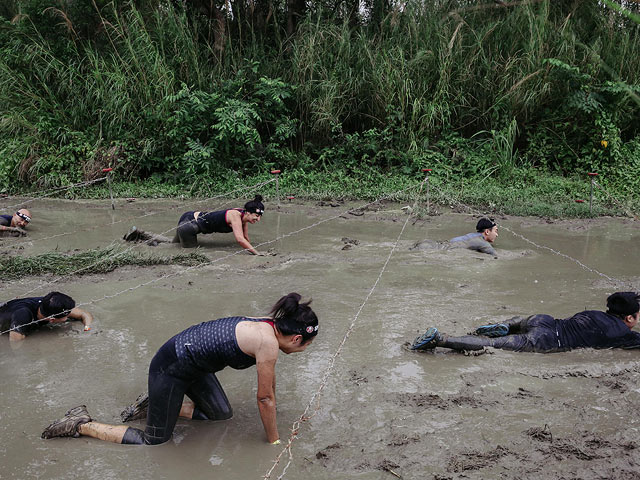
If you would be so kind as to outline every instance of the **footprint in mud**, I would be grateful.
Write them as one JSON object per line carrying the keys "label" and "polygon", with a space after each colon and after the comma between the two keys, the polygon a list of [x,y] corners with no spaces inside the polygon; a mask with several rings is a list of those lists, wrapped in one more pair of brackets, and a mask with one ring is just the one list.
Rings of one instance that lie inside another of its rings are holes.
{"label": "footprint in mud", "polygon": [[455,455],[450,459],[447,467],[447,471],[458,473],[475,470],[479,470],[489,466],[494,466],[502,457],[510,456],[509,462],[522,458],[523,457],[505,447],[498,445],[495,449],[485,452],[473,451],[462,453]]}

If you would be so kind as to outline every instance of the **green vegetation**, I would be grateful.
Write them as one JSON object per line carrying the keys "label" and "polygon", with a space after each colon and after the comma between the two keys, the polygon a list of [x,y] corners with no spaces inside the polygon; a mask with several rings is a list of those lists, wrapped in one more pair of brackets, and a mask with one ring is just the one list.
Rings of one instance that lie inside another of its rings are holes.
{"label": "green vegetation", "polygon": [[[638,212],[640,193],[640,3],[587,0],[531,0],[481,3],[467,0],[396,3],[383,0],[364,2],[302,2],[295,0],[255,3],[157,0],[9,0],[0,6],[0,181],[6,193],[33,191],[100,177],[102,167],[114,167],[117,196],[208,196],[267,179],[269,168],[283,169],[283,190],[298,196],[371,198],[418,182],[421,167],[434,168],[433,182],[456,199],[498,212],[580,216],[585,209],[573,200],[588,199],[587,171],[599,172],[598,180],[622,205],[616,205],[600,190],[596,213]],[[104,185],[63,195],[106,195]]]}
{"label": "green vegetation", "polygon": [[47,274],[64,275],[72,274],[79,275],[84,275],[109,272],[126,265],[146,266],[159,265],[170,265],[174,264],[188,266],[209,262],[208,256],[198,253],[181,254],[165,257],[138,253],[130,251],[119,251],[115,246],[101,249],[87,250],[76,254],[48,253],[30,257],[8,257],[0,259],[0,280],[13,280],[32,275],[35,276]]}

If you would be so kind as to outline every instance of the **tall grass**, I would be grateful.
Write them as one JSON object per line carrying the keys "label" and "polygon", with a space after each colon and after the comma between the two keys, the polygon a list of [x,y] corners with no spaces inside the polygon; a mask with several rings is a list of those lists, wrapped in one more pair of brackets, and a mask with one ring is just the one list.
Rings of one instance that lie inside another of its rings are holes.
{"label": "tall grass", "polygon": [[[332,147],[344,141],[345,135],[383,130],[398,151],[415,153],[417,161],[434,150],[454,166],[459,145],[446,142],[452,136],[494,143],[484,172],[497,162],[504,167],[523,156],[529,163],[566,172],[606,162],[621,166],[623,150],[637,152],[636,147],[598,152],[591,148],[607,135],[618,135],[618,145],[624,145],[640,135],[640,105],[628,96],[612,93],[616,84],[632,91],[640,84],[640,25],[596,0],[574,2],[546,0],[505,7],[497,3],[480,4],[461,0],[445,2],[413,2],[391,8],[384,17],[362,15],[359,23],[340,9],[330,12],[315,3],[293,37],[286,36],[286,9],[277,2],[270,16],[235,7],[233,16],[227,13],[224,42],[218,36],[213,20],[164,2],[154,9],[138,10],[132,1],[116,9],[110,5],[99,11],[100,33],[85,39],[61,31],[57,38],[42,32],[24,16],[16,26],[7,22],[0,26],[4,46],[0,48],[0,176],[20,166],[34,178],[56,168],[59,175],[100,152],[101,146],[123,144],[123,155],[148,166],[147,173],[180,167],[180,158],[168,157],[175,148],[165,130],[173,99],[185,84],[191,91],[218,92],[223,82],[240,74],[252,83],[261,77],[278,78],[295,87],[295,104],[290,114],[298,123],[297,151]],[[291,158],[287,151],[274,152],[265,147],[247,162],[273,162]],[[591,103],[576,106],[567,101],[582,92]],[[311,151],[308,166],[322,169],[321,156]],[[572,74],[553,65],[567,65],[579,73]],[[505,132],[484,137],[477,132]],[[198,143],[206,146],[207,138],[199,137]]]}

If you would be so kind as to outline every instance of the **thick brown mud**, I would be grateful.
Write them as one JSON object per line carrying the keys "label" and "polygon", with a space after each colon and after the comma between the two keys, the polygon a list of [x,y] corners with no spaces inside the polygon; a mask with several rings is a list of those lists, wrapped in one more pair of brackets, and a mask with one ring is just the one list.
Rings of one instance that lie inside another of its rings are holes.
{"label": "thick brown mud", "polygon": [[[264,315],[279,296],[293,290],[312,298],[321,323],[319,337],[305,353],[279,357],[277,368],[278,425],[283,440],[319,388],[348,329],[356,321],[309,416],[300,428],[289,457],[286,452],[271,477],[276,479],[290,460],[284,479],[455,479],[459,478],[640,479],[639,441],[640,350],[583,350],[549,355],[495,351],[474,357],[438,349],[435,353],[413,353],[405,345],[431,325],[451,334],[465,334],[477,325],[517,315],[548,313],[560,318],[585,309],[603,309],[606,296],[616,290],[640,288],[637,254],[640,225],[629,220],[608,218],[552,221],[534,218],[498,218],[498,223],[536,243],[580,261],[592,271],[547,249],[538,248],[501,228],[496,244],[499,258],[467,250],[409,249],[424,238],[439,242],[473,230],[476,218],[449,213],[409,222],[374,292],[360,309],[383,267],[407,217],[399,204],[387,204],[348,213],[358,203],[284,203],[278,211],[271,202],[261,223],[249,227],[251,243],[275,255],[257,257],[239,253],[231,234],[200,236],[200,249],[213,263],[199,268],[172,266],[145,268],[126,267],[104,275],[26,278],[2,285],[2,300],[59,290],[70,294],[96,317],[92,331],[84,334],[76,323],[38,331],[15,349],[3,335],[0,360],[3,384],[0,394],[0,478],[261,479],[282,449],[267,444],[256,408],[256,370],[225,370],[218,375],[234,409],[234,419],[222,422],[179,421],[171,441],[158,447],[137,447],[108,444],[90,438],[41,440],[41,430],[71,407],[84,403],[96,420],[118,424],[120,411],[146,388],[147,365],[158,347],[172,335],[197,322],[230,315]],[[2,255],[32,255],[55,250],[64,252],[110,245],[169,255],[181,251],[177,244],[164,244],[154,247],[121,241],[131,225],[170,237],[178,217],[194,205],[178,201],[119,201],[115,212],[108,203],[40,200],[28,205],[35,218],[26,238],[0,238]]]}

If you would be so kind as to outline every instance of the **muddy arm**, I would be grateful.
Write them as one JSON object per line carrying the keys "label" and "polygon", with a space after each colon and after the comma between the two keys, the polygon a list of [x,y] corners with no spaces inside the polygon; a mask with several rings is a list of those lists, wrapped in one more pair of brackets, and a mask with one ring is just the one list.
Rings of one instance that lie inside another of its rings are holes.
{"label": "muddy arm", "polygon": [[69,318],[77,320],[81,320],[84,326],[85,331],[90,331],[90,326],[93,320],[92,314],[81,309],[76,307],[71,310],[69,314]]}

